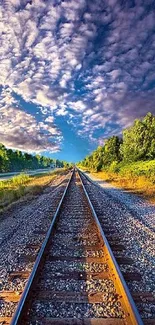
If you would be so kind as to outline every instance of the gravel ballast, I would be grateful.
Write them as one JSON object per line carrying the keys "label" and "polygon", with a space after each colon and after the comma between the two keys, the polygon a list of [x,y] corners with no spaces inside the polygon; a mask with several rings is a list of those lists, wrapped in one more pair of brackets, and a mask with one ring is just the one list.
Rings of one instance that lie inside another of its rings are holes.
{"label": "gravel ballast", "polygon": [[[138,270],[142,276],[142,280],[129,282],[128,285],[131,291],[151,292],[155,294],[154,252],[155,242],[154,230],[155,214],[155,205],[151,204],[138,196],[113,187],[102,180],[98,180],[93,176],[90,173],[88,177],[90,180],[85,181],[87,190],[91,200],[92,200],[104,231],[104,219],[108,220],[108,224],[115,228],[121,244],[125,245],[125,251],[123,254],[133,259],[133,266],[121,266],[122,271],[127,268],[131,271]],[[142,317],[147,318],[155,318],[155,305],[150,304],[150,308],[148,304],[146,308],[139,308]],[[115,257],[122,254],[118,252],[114,253]]]}
{"label": "gravel ballast", "polygon": [[[104,182],[104,188],[86,180],[86,187],[104,230],[104,219],[110,225],[115,228],[121,244],[125,246],[124,256],[130,257],[133,261],[133,265],[121,265],[121,271],[139,271],[142,276],[142,280],[129,282],[128,285],[131,291],[144,291],[153,292],[155,288],[153,271],[154,263],[154,244],[153,221],[155,213],[155,206],[151,205],[138,197],[108,186]],[[25,258],[30,255],[35,260],[38,250],[43,241],[67,181],[62,177],[55,183],[50,185],[44,192],[34,200],[24,205],[19,203],[9,212],[4,213],[0,226],[0,290],[5,290],[22,291],[27,280],[18,278],[10,279],[10,273],[14,271],[31,271],[34,263]],[[115,297],[115,292],[112,281],[108,280],[92,280],[83,281],[69,280],[66,287],[66,281],[62,280],[57,282],[47,277],[45,282],[44,277],[39,284],[51,289],[80,291],[89,292],[102,292],[104,295],[105,302],[94,305],[94,310],[91,304],[85,303],[80,305],[75,303],[69,304],[65,301],[56,304],[55,302],[44,304],[36,301],[33,305],[32,311],[42,317],[47,315],[50,317],[83,317],[116,317],[124,318],[123,312],[118,300]],[[69,209],[66,213],[67,222],[61,219],[58,227],[59,232],[55,237],[55,241],[50,253],[54,256],[58,257],[64,254],[65,256],[84,257],[94,256],[99,257],[103,256],[103,252],[99,250],[95,250],[89,251],[89,244],[91,244],[93,239],[94,245],[98,244],[98,239],[95,235],[90,238],[89,232],[86,231],[87,225],[87,212],[85,221],[80,215],[84,210],[80,206],[80,213],[78,207],[75,210],[77,217],[71,224],[72,215]],[[96,272],[100,273],[108,270],[106,263],[69,262],[60,260],[56,262],[52,260],[45,268],[50,275],[50,270],[58,274],[64,270],[68,272],[87,272],[91,273]],[[137,305],[142,317],[147,318],[151,318],[155,317],[155,306],[152,304],[143,303]],[[0,316],[10,316],[15,309],[16,303],[8,303],[0,300]],[[69,235],[66,236],[65,232],[76,232],[81,223],[81,231],[83,227],[83,221],[85,225],[85,231],[75,238]],[[111,296],[107,296],[106,290],[111,288]],[[39,245],[33,249],[31,247],[27,248],[29,244]],[[115,256],[121,256],[121,252],[114,253]],[[62,243],[61,252],[59,251],[60,242]],[[61,181],[63,186],[56,187]],[[63,226],[64,235],[60,234]],[[78,199],[80,203],[80,195],[77,193]],[[88,228],[92,226],[89,220]]]}
{"label": "gravel ballast", "polygon": [[[37,196],[30,202],[18,202],[9,208],[3,213],[1,213],[0,226],[0,290],[22,291],[26,283],[26,279],[21,279],[20,277],[10,278],[10,274],[15,271],[31,271],[38,251],[43,241],[59,202],[69,178],[69,175],[62,175],[64,176],[59,176],[44,190],[43,194]],[[2,300],[0,300],[0,316],[4,315],[6,306],[7,315],[9,316],[9,305],[14,310],[15,303],[6,303]],[[29,259],[23,259],[26,255],[34,256],[33,262],[29,262]],[[38,245],[38,248],[31,249],[26,247],[33,244]]]}
{"label": "gravel ballast", "polygon": [[[108,264],[104,258],[103,243],[101,239],[86,198],[83,191],[78,174],[74,172],[72,180],[64,201],[60,210],[55,228],[53,232],[52,240],[46,252],[46,257],[39,276],[39,280],[35,289],[31,305],[28,324],[31,324],[33,319],[37,318],[73,318],[80,319],[93,317],[95,318],[114,317],[123,318],[126,316],[122,306],[120,293],[116,286],[109,269]],[[89,257],[88,260],[82,257],[88,254],[88,251],[90,256],[95,255],[95,257]],[[102,258],[95,259],[98,255],[103,256]],[[80,256],[75,258],[75,253]]]}

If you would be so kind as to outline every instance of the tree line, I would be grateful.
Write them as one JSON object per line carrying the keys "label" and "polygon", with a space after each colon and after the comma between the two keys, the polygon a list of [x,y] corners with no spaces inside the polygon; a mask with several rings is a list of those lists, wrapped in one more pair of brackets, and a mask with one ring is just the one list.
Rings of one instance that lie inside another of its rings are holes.
{"label": "tree line", "polygon": [[31,169],[37,169],[50,167],[52,165],[56,165],[56,167],[65,167],[70,165],[67,162],[56,159],[56,160],[51,158],[39,155],[33,155],[26,153],[22,153],[21,151],[17,150],[8,149],[2,144],[0,144],[0,172],[10,172],[23,171]]}
{"label": "tree line", "polygon": [[117,169],[117,165],[120,163],[128,164],[132,162],[141,161],[151,160],[155,159],[155,116],[150,113],[148,113],[142,120],[138,119],[135,120],[133,125],[123,131],[122,137],[114,136],[108,138],[103,146],[99,146],[91,155],[85,157],[78,165],[90,169],[97,171],[110,168],[114,170]]}

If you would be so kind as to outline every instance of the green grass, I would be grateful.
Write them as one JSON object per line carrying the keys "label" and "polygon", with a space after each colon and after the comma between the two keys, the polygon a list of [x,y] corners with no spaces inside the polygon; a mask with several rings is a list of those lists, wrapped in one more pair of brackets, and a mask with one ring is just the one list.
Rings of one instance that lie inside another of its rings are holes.
{"label": "green grass", "polygon": [[[110,167],[106,168],[99,172],[94,173],[94,177],[95,176],[108,182],[117,187],[122,188],[134,193],[141,195],[146,198],[150,201],[154,203],[155,203],[155,160],[151,160],[153,161],[142,161],[131,163],[126,164],[113,162]],[[93,172],[92,170],[89,172]]]}
{"label": "green grass", "polygon": [[31,179],[31,177],[25,174],[21,174],[17,176],[14,176],[13,178],[2,181],[0,181],[0,195],[2,190],[12,189],[21,186],[19,185],[24,185],[28,183]]}
{"label": "green grass", "polygon": [[143,177],[153,183],[155,183],[155,160],[150,160],[152,161],[143,161],[128,163],[128,164],[113,162],[110,166],[103,169],[103,172],[111,173],[111,175],[114,173],[120,175],[123,179],[123,177],[131,179],[136,180],[140,177]]}
{"label": "green grass", "polygon": [[154,183],[155,181],[155,160],[151,160],[153,161],[142,161],[129,164],[124,166],[120,166],[120,168],[119,172],[122,176],[126,175],[131,176],[135,176],[140,177],[138,176],[143,176],[148,179]]}
{"label": "green grass", "polygon": [[17,200],[26,195],[30,195],[33,196],[38,194],[42,192],[45,187],[55,178],[59,175],[64,174],[65,170],[63,168],[46,174],[42,174],[30,176],[26,174],[21,174],[12,178],[8,180],[0,181],[0,210],[2,210],[6,207],[11,203]]}

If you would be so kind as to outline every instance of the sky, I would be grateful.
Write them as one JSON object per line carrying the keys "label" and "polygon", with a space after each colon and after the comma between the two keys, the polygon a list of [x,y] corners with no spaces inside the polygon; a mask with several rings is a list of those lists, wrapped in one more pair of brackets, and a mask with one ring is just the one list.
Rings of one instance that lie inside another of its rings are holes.
{"label": "sky", "polygon": [[0,0],[0,140],[6,147],[66,160],[75,162],[81,160],[109,137],[113,135],[121,135],[122,130],[130,126],[135,119],[145,116],[148,111],[155,113],[155,0],[149,0],[20,0]]}

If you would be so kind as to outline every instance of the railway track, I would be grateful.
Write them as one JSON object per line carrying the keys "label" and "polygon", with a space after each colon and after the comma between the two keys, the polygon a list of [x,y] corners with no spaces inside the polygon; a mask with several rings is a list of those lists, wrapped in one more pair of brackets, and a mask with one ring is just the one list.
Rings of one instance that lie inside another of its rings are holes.
{"label": "railway track", "polygon": [[[129,248],[126,244],[126,235],[124,239],[122,230],[120,226],[120,221],[118,222],[117,218],[113,214],[111,209],[111,215],[108,214],[108,217],[102,205],[103,200],[102,197],[102,188],[96,183],[91,180],[85,173],[81,172],[81,177],[90,199],[92,203],[99,220],[110,245],[113,251],[115,257],[128,286],[133,299],[134,299],[135,303],[143,321],[144,325],[155,325],[155,299],[154,292],[146,285],[144,285],[147,275],[140,269],[138,269],[134,259],[129,255],[132,255]],[[125,226],[126,228],[126,223],[124,218]],[[95,191],[95,196],[93,195]],[[130,239],[130,233],[129,236]],[[153,280],[153,274],[152,277]]]}
{"label": "railway track", "polygon": [[[23,219],[18,221],[19,222],[14,225],[11,224],[10,230],[8,235],[3,238],[3,234],[1,234],[1,243],[2,247],[4,246],[4,252],[6,251],[5,244],[5,240],[12,241],[12,243],[7,244],[7,247],[10,246],[10,251],[6,252],[6,259],[10,262],[7,268],[5,266],[5,261],[1,258],[0,281],[0,325],[6,324],[10,324],[10,320],[16,306],[19,301],[24,288],[32,269],[39,251],[44,240],[51,223],[68,182],[70,178],[70,171],[66,176],[62,178],[58,178],[52,185],[52,190],[46,187],[44,194],[41,199],[37,205],[38,221],[36,215],[36,211],[32,212],[28,210],[24,218],[28,217],[30,224],[29,231],[23,239],[19,237],[18,232],[19,234],[20,229],[25,228],[24,224],[25,222]],[[13,239],[11,239],[17,235],[18,240],[17,241],[19,244],[14,247],[13,246]],[[9,261],[9,254],[14,261],[14,265],[13,261]],[[39,213],[43,214],[43,218],[40,219]],[[49,205],[49,210],[47,215],[47,207]],[[48,199],[48,205],[46,204]]]}
{"label": "railway track", "polygon": [[[46,196],[49,195],[49,190],[50,192],[50,199],[56,192],[57,194],[57,196],[53,205],[52,204],[51,212],[51,216],[55,212],[59,202],[61,198],[64,191],[64,187],[66,186],[68,178],[68,172],[65,176],[61,176],[57,178],[53,181],[50,181],[47,187],[45,188],[44,193]],[[0,245],[2,245],[14,235],[18,229],[17,224],[16,227],[12,227],[11,231],[9,233],[7,238],[6,239],[6,235],[3,240],[0,241]],[[39,209],[41,209],[45,206],[44,201],[43,199],[37,207]],[[8,216],[13,212],[9,210],[8,215]],[[20,206],[21,202],[15,204],[19,206]],[[20,220],[19,227],[23,226],[22,225]],[[29,215],[29,211],[28,210],[27,215]],[[1,290],[0,292],[0,299],[1,297]],[[30,216],[33,218],[33,215]],[[52,191],[51,189],[52,186]],[[6,214],[5,217],[6,219]],[[37,228],[36,231],[37,233]],[[49,188],[50,186],[50,190]],[[2,221],[2,218],[1,219]]]}
{"label": "railway track", "polygon": [[[74,170],[70,180],[61,199],[58,207],[53,219],[49,230],[39,252],[32,271],[17,308],[12,318],[4,318],[2,324],[21,325],[60,325],[64,324],[77,325],[87,324],[100,325],[126,325],[143,324],[123,277],[106,238],[103,232],[96,214],[88,196],[87,192],[81,180],[80,174]],[[11,298],[15,301],[15,295]]]}

